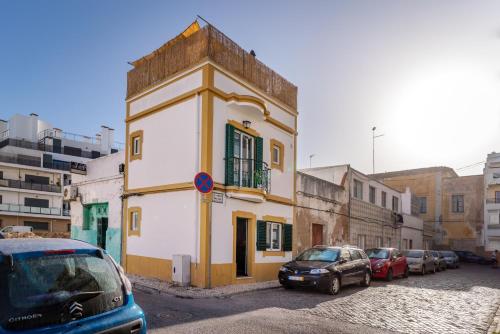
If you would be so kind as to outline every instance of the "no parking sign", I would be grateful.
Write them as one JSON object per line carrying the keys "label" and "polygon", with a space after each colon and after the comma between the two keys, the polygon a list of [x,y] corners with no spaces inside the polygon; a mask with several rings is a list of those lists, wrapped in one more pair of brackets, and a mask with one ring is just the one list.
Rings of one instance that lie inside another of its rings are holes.
{"label": "no parking sign", "polygon": [[197,174],[196,175],[194,179],[194,184],[196,188],[199,192],[203,194],[207,194],[211,192],[213,190],[214,184],[212,177],[207,173],[205,172],[201,172]]}

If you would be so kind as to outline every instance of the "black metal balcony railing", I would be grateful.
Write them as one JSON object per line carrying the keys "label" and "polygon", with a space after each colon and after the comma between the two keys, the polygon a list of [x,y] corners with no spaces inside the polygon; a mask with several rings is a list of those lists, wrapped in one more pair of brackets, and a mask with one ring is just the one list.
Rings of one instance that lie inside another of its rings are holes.
{"label": "black metal balcony railing", "polygon": [[51,215],[58,216],[65,215],[69,215],[69,212],[64,212],[59,208],[48,208],[34,207],[15,204],[0,204],[0,211],[12,212],[24,214],[36,214]]}
{"label": "black metal balcony railing", "polygon": [[231,157],[228,165],[233,165],[233,185],[241,187],[247,187],[261,189],[269,193],[271,184],[271,171],[268,167],[267,163],[253,159],[247,159]]}
{"label": "black metal balcony railing", "polygon": [[50,184],[42,184],[29,182],[18,180],[4,179],[0,179],[0,186],[5,187],[21,189],[41,191],[59,193],[61,193],[61,186]]}
{"label": "black metal balcony railing", "polygon": [[35,167],[40,167],[41,165],[41,160],[39,157],[35,157],[23,155],[6,153],[0,153],[0,162],[10,163],[14,164],[18,164]]}
{"label": "black metal balcony railing", "polygon": [[486,203],[491,204],[500,203],[500,198],[488,198],[487,200],[486,198]]}

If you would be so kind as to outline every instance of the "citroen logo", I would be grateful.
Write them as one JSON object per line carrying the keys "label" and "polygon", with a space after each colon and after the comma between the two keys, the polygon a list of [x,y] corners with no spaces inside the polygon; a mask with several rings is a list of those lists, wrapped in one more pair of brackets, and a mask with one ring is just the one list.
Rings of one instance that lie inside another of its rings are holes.
{"label": "citroen logo", "polygon": [[83,314],[83,306],[77,302],[76,301],[69,305],[69,313],[71,317],[71,320],[76,320],[82,318]]}

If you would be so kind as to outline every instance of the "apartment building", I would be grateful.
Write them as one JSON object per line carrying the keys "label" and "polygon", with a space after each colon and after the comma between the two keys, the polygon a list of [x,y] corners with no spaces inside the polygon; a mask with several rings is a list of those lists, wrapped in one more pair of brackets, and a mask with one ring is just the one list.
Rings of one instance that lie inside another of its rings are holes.
{"label": "apartment building", "polygon": [[54,127],[49,123],[40,119],[35,113],[28,115],[13,115],[8,121],[0,119],[0,226],[19,225],[32,226],[36,232],[46,236],[57,232],[69,237],[70,227],[70,206],[63,198],[63,187],[71,182],[71,173],[86,174],[86,162],[93,158],[111,153],[113,141],[113,129],[102,127],[100,133],[95,137],[90,137],[67,133]]}
{"label": "apartment building", "polygon": [[[126,113],[125,199],[124,204],[126,215],[124,228],[127,232],[122,247],[122,260],[128,272],[169,281],[175,278],[173,259],[182,254],[189,264],[177,264],[176,271],[188,272],[189,281],[181,283],[202,287],[255,282],[275,279],[281,264],[292,259],[294,184],[296,157],[297,88],[258,60],[253,52],[248,53],[211,25],[201,27],[196,22],[185,31],[150,54],[132,63],[134,67],[128,74]],[[215,188],[211,196],[202,195],[194,189],[193,180],[197,172],[207,172],[213,177]]]}
{"label": "apartment building", "polygon": [[[419,216],[424,220],[424,243],[427,247],[432,248],[443,243],[445,233],[443,229],[442,218],[443,213],[442,209],[443,183],[443,179],[449,177],[458,177],[454,170],[448,167],[431,167],[427,168],[422,168],[374,174],[370,176],[401,192],[405,192],[406,188],[409,188],[411,193],[417,196]],[[432,233],[432,238],[429,237]]]}
{"label": "apartment building", "polygon": [[347,243],[356,245],[364,249],[372,247],[401,247],[401,226],[403,222],[401,193],[394,189],[354,169],[349,165],[332,166],[304,169],[300,173],[308,174],[341,186],[347,191],[347,210],[348,215],[347,224]]}
{"label": "apartment building", "polygon": [[123,150],[119,152],[95,159],[87,162],[87,175],[74,174],[72,178],[72,184],[65,187],[65,199],[71,202],[71,238],[88,242],[104,249],[119,263],[121,262],[122,227],[123,209],[124,160],[125,155]]}
{"label": "apartment building", "polygon": [[484,211],[483,240],[486,252],[491,252],[495,250],[500,250],[500,153],[494,153],[488,154],[484,170],[484,186],[483,190],[484,196]]}

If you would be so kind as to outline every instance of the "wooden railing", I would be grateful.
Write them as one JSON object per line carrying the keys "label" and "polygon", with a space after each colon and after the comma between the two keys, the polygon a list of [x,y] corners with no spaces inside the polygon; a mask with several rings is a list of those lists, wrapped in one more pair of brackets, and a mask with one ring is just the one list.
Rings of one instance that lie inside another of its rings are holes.
{"label": "wooden railing", "polygon": [[232,73],[247,81],[274,98],[294,109],[297,109],[297,87],[272,70],[243,49],[213,26],[208,25],[184,39],[180,40],[169,47],[157,52],[153,57],[144,61],[128,72],[127,79],[127,99],[168,78],[208,58]]}

